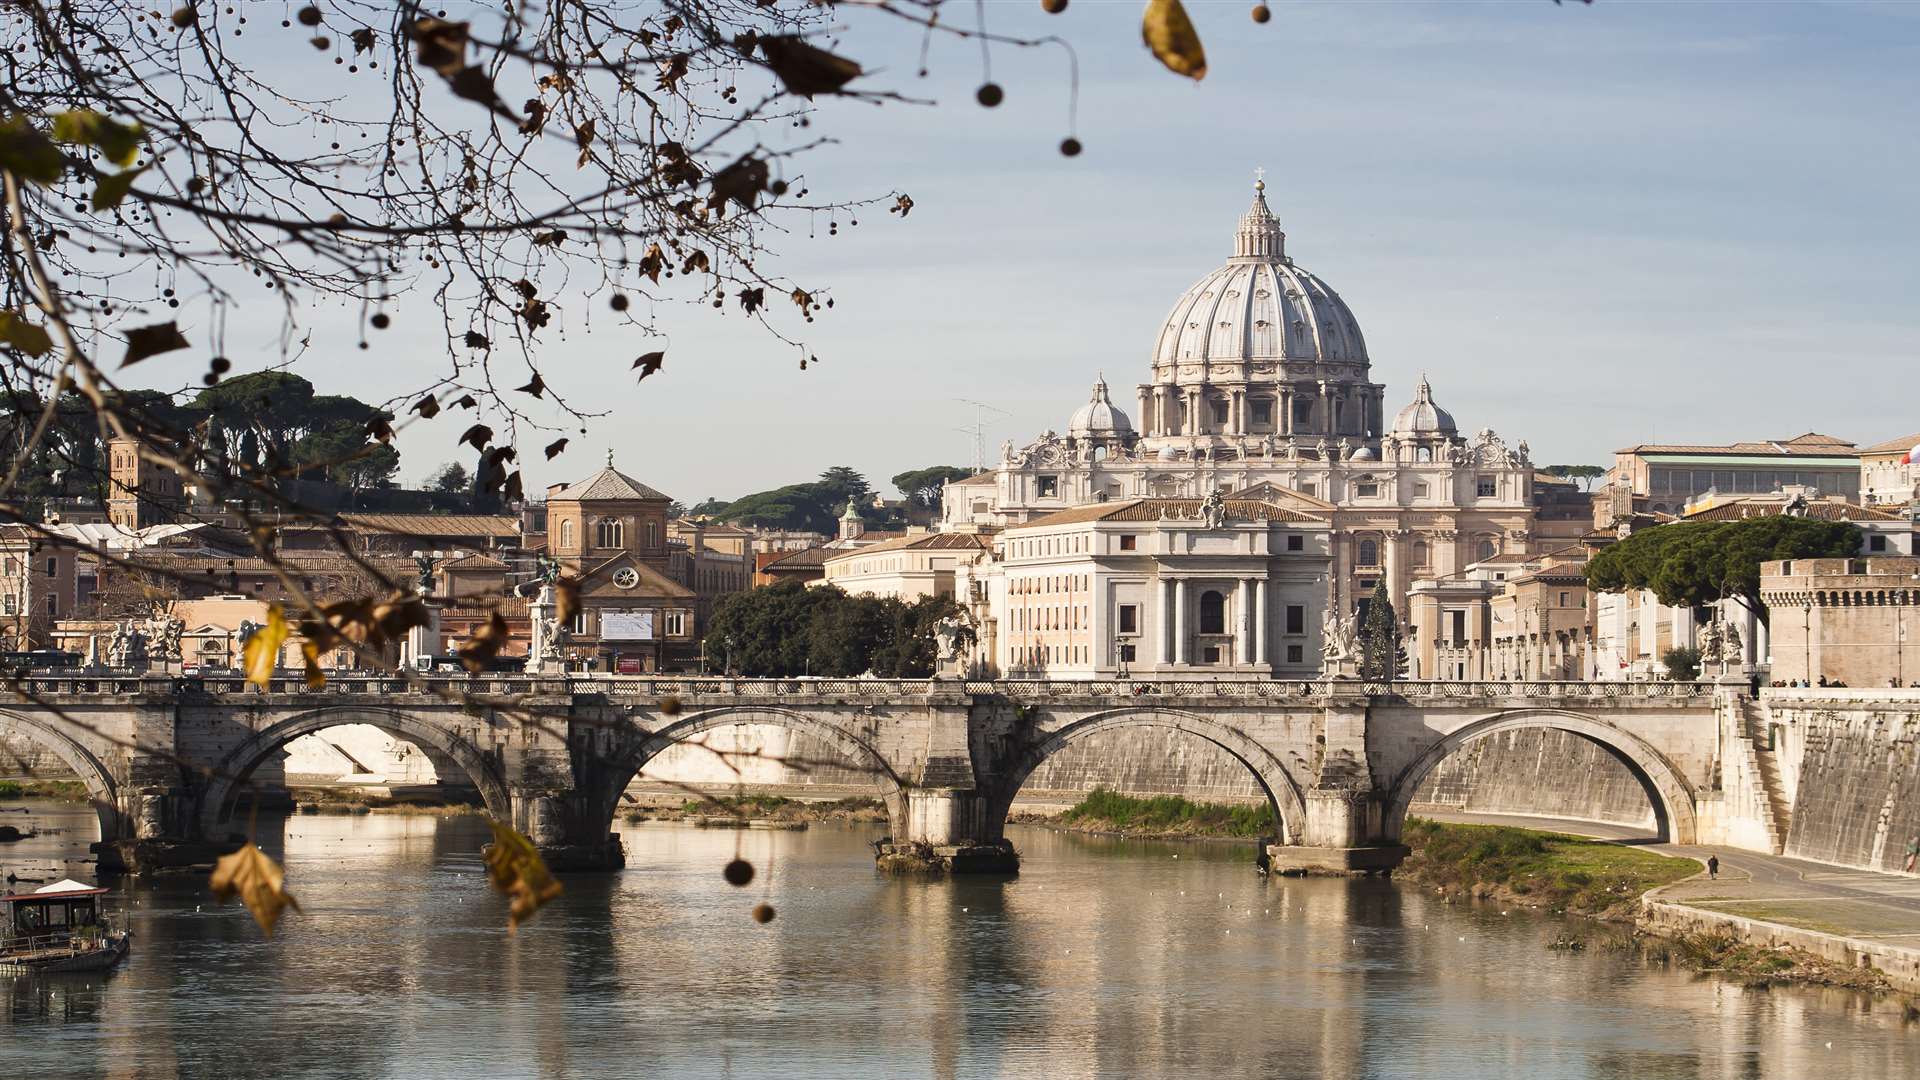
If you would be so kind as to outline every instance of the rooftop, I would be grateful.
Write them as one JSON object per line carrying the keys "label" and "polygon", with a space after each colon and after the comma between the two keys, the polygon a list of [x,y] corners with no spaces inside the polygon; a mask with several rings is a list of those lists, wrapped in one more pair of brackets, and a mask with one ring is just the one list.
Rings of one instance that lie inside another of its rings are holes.
{"label": "rooftop", "polygon": [[974,533],[943,532],[939,533],[919,533],[900,536],[872,545],[831,552],[828,561],[890,551],[909,550],[949,550],[972,551],[986,550],[989,546],[986,538]]}
{"label": "rooftop", "polygon": [[345,513],[340,515],[342,521],[358,530],[383,534],[425,537],[466,536],[497,538],[513,538],[519,536],[519,526],[517,517],[502,515],[380,513]]}
{"label": "rooftop", "polygon": [[596,501],[651,500],[670,501],[670,497],[618,471],[610,464],[580,483],[565,488],[549,496],[549,501]]}
{"label": "rooftop", "polygon": [[[1203,499],[1141,498],[1122,502],[1090,504],[1042,516],[1009,528],[1007,532],[1094,521],[1148,522],[1164,520],[1200,520],[1203,516]],[[1321,518],[1269,502],[1229,498],[1224,501],[1227,520],[1319,523]]]}
{"label": "rooftop", "polygon": [[1812,431],[1790,439],[1741,442],[1730,444],[1639,444],[1615,451],[1620,454],[1702,454],[1800,456],[1850,456],[1858,452],[1854,443]]}
{"label": "rooftop", "polygon": [[1858,452],[1863,455],[1870,454],[1897,453],[1903,453],[1920,444],[1920,433],[1916,433],[1861,448]]}
{"label": "rooftop", "polygon": [[1797,510],[1789,511],[1794,502],[1788,497],[1775,494],[1731,499],[1684,515],[1683,521],[1716,521],[1739,520],[1782,515],[1791,512],[1811,519],[1830,521],[1875,521],[1898,522],[1907,520],[1903,515],[1837,500],[1806,500]]}

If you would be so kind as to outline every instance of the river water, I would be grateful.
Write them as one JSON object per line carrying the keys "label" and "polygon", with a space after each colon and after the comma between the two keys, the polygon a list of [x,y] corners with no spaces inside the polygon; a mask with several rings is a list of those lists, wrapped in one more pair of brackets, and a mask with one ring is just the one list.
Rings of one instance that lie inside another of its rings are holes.
{"label": "river water", "polygon": [[[805,832],[736,832],[654,824],[625,826],[626,873],[566,879],[567,892],[513,936],[481,869],[482,820],[377,815],[262,821],[262,845],[284,861],[301,906],[268,942],[242,908],[213,903],[200,876],[123,886],[117,899],[136,935],[131,960],[109,976],[0,980],[0,1077],[711,1077],[852,1078],[968,1077],[1689,1078],[1911,1078],[1920,1074],[1920,1029],[1892,1002],[1810,990],[1756,991],[1648,963],[1620,949],[1551,950],[1556,936],[1594,934],[1587,925],[1518,912],[1448,906],[1411,886],[1380,881],[1259,879],[1244,845],[1130,843],[1018,828],[1025,872],[1012,882],[889,880],[872,871],[868,828],[819,826]],[[90,812],[38,805],[34,821],[71,830],[0,848],[0,866],[41,877],[93,839]],[[749,888],[726,885],[719,869],[737,850],[760,869]],[[765,926],[748,915],[762,901],[778,912]]]}

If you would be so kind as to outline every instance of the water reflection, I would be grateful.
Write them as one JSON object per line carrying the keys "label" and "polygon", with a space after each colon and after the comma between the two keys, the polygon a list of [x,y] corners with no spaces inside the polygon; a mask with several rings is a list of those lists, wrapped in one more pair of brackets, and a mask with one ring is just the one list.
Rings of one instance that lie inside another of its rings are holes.
{"label": "water reflection", "polygon": [[[504,902],[487,890],[477,853],[487,834],[478,820],[371,816],[261,820],[262,841],[284,856],[303,909],[268,943],[241,909],[212,905],[197,877],[121,889],[136,936],[133,960],[108,979],[10,982],[4,1019],[8,1071],[45,1076],[674,1077],[1495,1077],[1908,1077],[1917,1036],[1894,1006],[1842,994],[1750,990],[1657,967],[1598,943],[1579,953],[1547,948],[1573,924],[1517,912],[1449,907],[1414,889],[1381,881],[1257,879],[1243,847],[1143,844],[1022,831],[1027,871],[1017,880],[928,882],[875,875],[863,830],[818,827],[805,833],[728,832],[651,824],[627,827],[629,872],[568,881],[568,893],[515,935],[504,932]],[[760,870],[745,890],[724,884],[718,869],[738,851]],[[779,912],[767,926],[747,918],[762,900]]]}

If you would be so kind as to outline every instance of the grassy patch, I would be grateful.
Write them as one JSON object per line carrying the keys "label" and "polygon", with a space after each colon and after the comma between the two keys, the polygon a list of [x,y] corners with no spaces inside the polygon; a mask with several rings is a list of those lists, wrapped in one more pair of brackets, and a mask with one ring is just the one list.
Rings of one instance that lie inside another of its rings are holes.
{"label": "grassy patch", "polygon": [[1400,871],[1422,882],[1469,891],[1504,890],[1534,905],[1584,914],[1598,914],[1635,899],[1648,890],[1696,874],[1699,864],[1607,842],[1508,827],[1450,824],[1409,817],[1402,836],[1414,853]]}
{"label": "grassy patch", "polygon": [[1178,796],[1132,797],[1098,786],[1062,815],[1063,820],[1073,825],[1132,834],[1141,833],[1255,838],[1273,834],[1273,817],[1267,805],[1194,802]]}
{"label": "grassy patch", "polygon": [[1745,901],[1728,898],[1710,901],[1687,897],[1684,902],[1690,906],[1707,907],[1734,915],[1787,925],[1843,937],[1857,935],[1860,930],[1827,921],[1821,916],[1831,909],[1826,904],[1795,904],[1790,901]]}
{"label": "grassy patch", "polygon": [[27,798],[47,798],[78,802],[88,800],[88,792],[84,783],[79,781],[8,781],[0,781],[0,798],[10,799]]}

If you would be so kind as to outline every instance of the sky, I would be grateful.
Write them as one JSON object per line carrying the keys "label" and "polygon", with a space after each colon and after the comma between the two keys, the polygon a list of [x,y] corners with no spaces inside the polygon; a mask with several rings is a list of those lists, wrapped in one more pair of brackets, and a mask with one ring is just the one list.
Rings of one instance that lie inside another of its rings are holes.
{"label": "sky", "polygon": [[[1079,59],[1078,158],[1061,156],[1071,86],[1062,50],[994,48],[991,72],[1007,99],[994,110],[972,100],[983,73],[977,46],[937,41],[926,78],[915,78],[917,39],[868,11],[844,10],[840,49],[881,70],[874,82],[938,101],[931,106],[824,101],[813,130],[837,139],[808,160],[807,185],[839,195],[908,192],[915,205],[905,220],[876,207],[838,230],[778,240],[779,271],[830,288],[836,306],[804,331],[813,366],[729,308],[672,310],[666,369],[639,385],[626,372],[642,345],[615,332],[555,334],[541,354],[548,381],[608,412],[549,465],[527,435],[527,491],[588,475],[611,449],[620,469],[689,504],[809,479],[831,465],[853,465],[884,489],[895,472],[972,461],[975,417],[985,415],[987,453],[1064,426],[1102,371],[1129,414],[1159,326],[1180,293],[1225,260],[1259,166],[1294,259],[1340,292],[1358,319],[1391,410],[1408,401],[1422,371],[1465,432],[1487,427],[1531,445],[1535,462],[1608,464],[1614,449],[1640,442],[1719,442],[1823,432],[1867,444],[1920,430],[1920,213],[1920,4],[1425,2],[1275,2],[1272,22],[1254,25],[1246,2],[1188,2],[1210,63],[1199,84],[1164,71],[1139,43],[1140,4],[1073,0],[1063,16],[1045,16],[1036,0],[986,3],[994,31],[1065,36]],[[324,391],[376,399],[406,390],[406,352],[440,347],[397,326],[364,353],[342,340],[297,367]],[[452,432],[424,427],[402,434],[403,479],[418,480],[455,454]]]}

